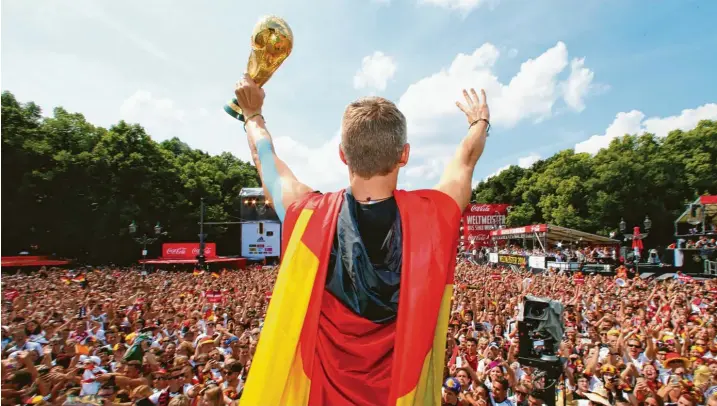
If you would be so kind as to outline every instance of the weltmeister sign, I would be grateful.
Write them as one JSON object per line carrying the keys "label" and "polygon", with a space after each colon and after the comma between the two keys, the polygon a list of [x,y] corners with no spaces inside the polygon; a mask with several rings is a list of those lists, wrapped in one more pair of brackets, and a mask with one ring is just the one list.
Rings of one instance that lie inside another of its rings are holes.
{"label": "weltmeister sign", "polygon": [[469,204],[463,213],[462,219],[463,221],[463,227],[464,243],[466,247],[475,247],[490,246],[490,232],[494,230],[498,229],[506,223],[508,204]]}

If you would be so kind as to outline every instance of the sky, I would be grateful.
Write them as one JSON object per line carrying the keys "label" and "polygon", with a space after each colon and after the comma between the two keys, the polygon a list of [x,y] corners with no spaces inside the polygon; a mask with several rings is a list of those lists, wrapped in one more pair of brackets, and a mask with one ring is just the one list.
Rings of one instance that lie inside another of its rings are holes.
{"label": "sky", "polygon": [[618,0],[314,0],[212,1],[166,0],[109,2],[97,0],[4,0],[1,4],[0,84],[22,101],[35,101],[50,115],[56,105],[83,114],[93,124],[108,127],[122,120],[141,124],[156,141],[177,137],[191,146],[215,154],[227,151],[249,161],[248,145],[241,124],[221,110],[246,67],[252,28],[261,16],[272,14],[285,18],[296,37],[292,53],[267,84],[264,114],[279,156],[286,161],[302,182],[323,191],[345,187],[348,173],[338,157],[341,117],[346,104],[362,96],[379,95],[395,102],[407,118],[412,157],[399,178],[399,187],[410,189],[433,187],[467,130],[466,117],[454,106],[464,88],[486,89],[491,112],[491,134],[473,177],[474,184],[513,165],[527,167],[566,148],[594,154],[617,136],[648,131],[662,137],[674,129],[690,130],[702,119],[717,119],[717,51],[717,25],[713,24],[717,2],[696,0],[632,1]]}

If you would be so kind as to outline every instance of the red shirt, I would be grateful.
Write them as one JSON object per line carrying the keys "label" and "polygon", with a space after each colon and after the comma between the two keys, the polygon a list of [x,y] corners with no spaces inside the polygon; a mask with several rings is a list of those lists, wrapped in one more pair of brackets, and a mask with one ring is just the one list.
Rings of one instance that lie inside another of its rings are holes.
{"label": "red shirt", "polygon": [[9,289],[5,291],[5,295],[4,295],[6,300],[11,302],[15,300],[16,298],[20,296],[20,292],[18,290],[14,289]]}

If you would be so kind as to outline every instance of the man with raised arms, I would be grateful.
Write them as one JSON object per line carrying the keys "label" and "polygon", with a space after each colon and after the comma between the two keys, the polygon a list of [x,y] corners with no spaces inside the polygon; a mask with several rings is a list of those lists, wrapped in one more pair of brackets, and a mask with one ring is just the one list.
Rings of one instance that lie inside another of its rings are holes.
{"label": "man with raised arms", "polygon": [[343,115],[339,155],[349,172],[348,187],[341,191],[323,194],[302,183],[276,154],[262,112],[265,93],[247,76],[237,84],[235,94],[244,114],[249,145],[265,189],[283,223],[282,262],[259,344],[241,401],[241,405],[369,405],[440,404],[445,345],[460,215],[470,199],[472,174],[485,146],[490,117],[485,92],[463,91],[464,101],[456,104],[466,115],[469,130],[436,186],[432,190],[397,191],[398,171],[408,163],[410,153],[405,117],[392,102],[375,96],[349,103]]}

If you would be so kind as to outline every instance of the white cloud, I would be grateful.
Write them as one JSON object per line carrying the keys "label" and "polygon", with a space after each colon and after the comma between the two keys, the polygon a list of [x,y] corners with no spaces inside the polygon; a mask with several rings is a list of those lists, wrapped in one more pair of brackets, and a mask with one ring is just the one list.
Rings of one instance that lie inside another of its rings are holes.
{"label": "white cloud", "polygon": [[524,157],[519,158],[518,162],[518,166],[526,169],[530,167],[535,163],[541,159],[540,155],[536,153],[533,153],[529,155]]}
{"label": "white cloud", "polygon": [[[213,154],[219,154],[225,151],[230,151],[241,159],[251,162],[246,139],[238,121],[232,118],[219,108],[210,110],[204,108],[190,109],[184,108],[168,98],[157,97],[145,90],[139,90],[124,101],[120,108],[120,118],[133,123],[140,123],[155,140],[160,142],[175,136],[192,147],[201,149]],[[278,136],[273,139],[278,156],[286,162],[298,178],[312,187],[323,191],[340,187],[346,183],[348,173],[347,168],[340,160],[338,153],[341,134],[337,132],[330,140],[316,146],[308,145],[288,136]],[[211,137],[211,142],[207,142],[207,137]]]}
{"label": "white cloud", "polygon": [[[209,110],[205,108],[189,109],[180,106],[169,98],[158,97],[145,90],[139,90],[124,101],[120,108],[120,117],[128,122],[141,124],[152,138],[159,142],[176,137],[194,148],[198,148],[213,154],[219,154],[225,151],[231,152],[241,159],[251,162],[246,139],[238,121],[232,118],[219,108]],[[319,190],[335,189],[345,184],[348,172],[346,167],[340,160],[338,153],[340,136],[338,132],[328,141],[315,147],[286,136],[278,136],[273,139],[278,156],[285,161],[300,180]],[[209,143],[207,137],[212,137]]]}
{"label": "white cloud", "polygon": [[310,147],[290,137],[275,137],[274,142],[277,155],[287,163],[299,180],[318,190],[325,191],[333,190],[346,185],[348,178],[348,170],[339,157],[340,135],[337,134],[328,141],[316,147]]}
{"label": "white cloud", "polygon": [[442,172],[448,160],[448,156],[444,156],[440,157],[432,157],[424,160],[422,164],[414,166],[408,166],[405,171],[405,176],[428,181],[432,181],[438,179]]}
{"label": "white cloud", "polygon": [[245,139],[237,136],[244,133],[241,129],[241,123],[227,115],[220,107],[214,109],[198,108],[192,109],[179,105],[173,100],[169,98],[156,96],[146,90],[139,90],[123,101],[119,109],[120,118],[131,123],[139,123],[154,140],[159,142],[176,137],[190,146],[216,155],[228,150],[242,160],[249,160],[250,156]]}
{"label": "white cloud", "polygon": [[429,4],[453,10],[456,10],[464,12],[468,12],[487,3],[491,3],[494,4],[498,2],[495,0],[491,1],[485,0],[419,0],[419,3]]}
{"label": "white cloud", "polygon": [[363,58],[361,68],[353,78],[354,88],[358,89],[367,88],[372,88],[381,91],[385,90],[388,82],[395,74],[397,68],[393,58],[380,51],[376,51],[372,54]]}
{"label": "white cloud", "polygon": [[702,120],[717,120],[717,104],[711,103],[692,109],[684,109],[680,115],[661,118],[655,117],[645,119],[645,114],[637,110],[633,110],[629,112],[620,112],[602,135],[593,135],[588,139],[575,145],[575,153],[586,152],[596,154],[600,149],[608,147],[612,140],[628,134],[652,133],[659,137],[666,137],[670,131],[679,129],[685,131],[692,129]]}
{"label": "white cloud", "polygon": [[[560,82],[559,77],[568,65],[568,53],[566,45],[559,41],[555,46],[547,50],[535,59],[529,59],[522,64],[519,72],[506,84],[500,82],[494,72],[494,66],[500,55],[498,48],[488,42],[470,54],[458,54],[449,67],[422,79],[409,86],[399,100],[398,106],[406,115],[412,135],[424,136],[434,134],[440,126],[439,119],[458,116],[462,113],[455,107],[455,101],[460,100],[461,90],[467,87],[482,88],[486,90],[491,111],[491,121],[494,126],[512,127],[523,120],[532,119],[538,121],[548,118],[552,115],[556,102],[561,98],[578,106],[583,103],[584,89],[592,79],[592,71],[584,67],[584,61],[580,59],[573,62],[573,72],[566,82]],[[570,95],[566,96],[566,91],[570,91]]]}
{"label": "white cloud", "polygon": [[171,121],[184,122],[186,112],[176,106],[173,100],[166,98],[155,98],[149,91],[143,90],[139,90],[124,101],[120,108],[120,117],[125,120],[129,121],[142,123],[144,125],[151,125],[155,122]]}
{"label": "white cloud", "polygon": [[[498,175],[502,172],[506,170],[511,166],[513,165],[506,165],[502,167],[501,167],[492,173],[486,176],[483,180],[486,180],[493,177]],[[474,181],[474,183],[473,187],[475,187],[476,184],[480,182],[478,181]]]}
{"label": "white cloud", "polygon": [[[531,153],[530,155],[518,158],[518,167],[525,169],[532,167],[531,166],[535,163],[541,159],[541,155],[535,153]],[[492,173],[486,176],[483,180],[486,180],[490,178],[498,175],[509,168],[514,165],[506,165],[501,167]],[[480,180],[476,180],[472,183],[474,188]]]}
{"label": "white cloud", "polygon": [[[518,73],[506,83],[499,81],[494,68],[501,54],[500,49],[487,42],[470,54],[459,53],[447,68],[425,77],[410,85],[398,101],[398,106],[407,118],[412,146],[412,162],[418,161],[416,165],[410,165],[406,172],[408,177],[417,181],[433,180],[439,177],[458,142],[440,150],[427,147],[432,137],[441,137],[445,144],[445,135],[462,124],[461,111],[455,107],[455,101],[462,99],[461,92],[463,88],[472,87],[486,90],[491,111],[491,122],[494,126],[511,127],[525,120],[541,121],[552,116],[556,104],[562,100],[573,110],[581,110],[584,106],[584,98],[588,91],[594,75],[585,65],[584,59],[573,59],[569,74],[567,70],[569,64],[568,51],[564,43],[560,42],[537,57],[523,62]],[[520,167],[528,167],[541,158],[536,154],[532,154],[519,160]],[[432,154],[422,157],[416,151],[430,150]],[[508,57],[518,55],[514,50],[506,50]],[[510,166],[505,166],[490,176],[493,176]]]}
{"label": "white cloud", "polygon": [[564,88],[564,100],[569,107],[578,112],[585,109],[584,98],[590,89],[594,74],[590,69],[584,67],[584,58],[577,58],[572,60],[571,65],[571,74],[563,86]]}

